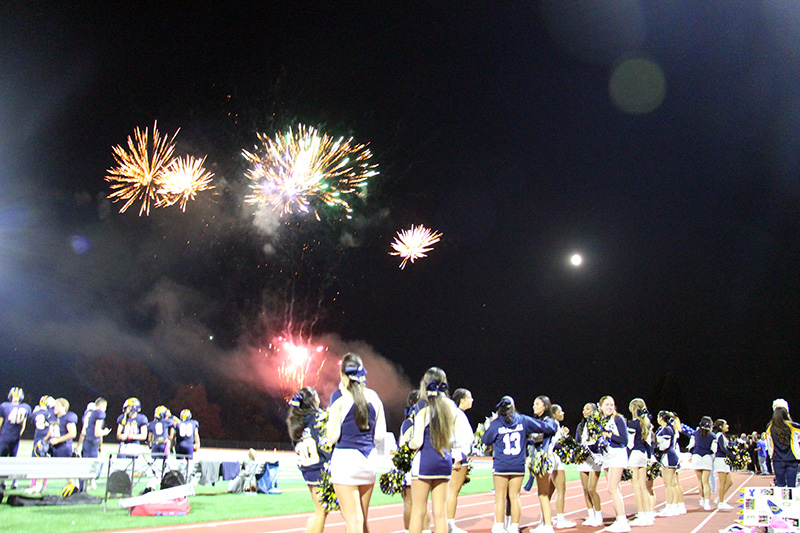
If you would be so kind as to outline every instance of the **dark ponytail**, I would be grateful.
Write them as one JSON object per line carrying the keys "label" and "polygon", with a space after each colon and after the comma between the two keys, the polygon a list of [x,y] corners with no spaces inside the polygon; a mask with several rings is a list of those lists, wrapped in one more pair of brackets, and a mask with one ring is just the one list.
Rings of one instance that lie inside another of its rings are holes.
{"label": "dark ponytail", "polygon": [[288,430],[290,437],[293,442],[300,442],[305,427],[305,418],[309,413],[316,412],[318,408],[316,391],[310,387],[304,387],[297,392],[289,401],[289,413],[286,420]]}
{"label": "dark ponytail", "polygon": [[355,422],[361,431],[367,431],[369,428],[369,414],[368,403],[364,393],[366,378],[366,371],[363,366],[361,358],[357,355],[353,353],[348,353],[343,358],[341,365],[341,372],[345,374],[349,379],[347,383],[347,390],[351,395],[354,403],[353,410]]}

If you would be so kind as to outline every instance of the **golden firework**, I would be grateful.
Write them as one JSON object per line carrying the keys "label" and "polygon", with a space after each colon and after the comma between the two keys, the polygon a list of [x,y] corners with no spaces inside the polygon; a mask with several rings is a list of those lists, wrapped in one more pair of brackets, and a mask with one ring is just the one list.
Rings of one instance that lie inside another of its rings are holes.
{"label": "golden firework", "polygon": [[170,162],[156,178],[158,186],[156,207],[167,206],[180,202],[180,207],[183,212],[189,199],[193,200],[198,192],[215,188],[211,183],[213,175],[204,168],[205,156],[201,159],[190,156],[183,158],[177,157]]}
{"label": "golden firework", "polygon": [[396,251],[390,253],[390,255],[397,255],[404,258],[399,267],[403,270],[407,261],[414,262],[417,258],[426,257],[426,253],[432,250],[432,245],[440,240],[442,233],[433,231],[421,225],[417,226],[412,225],[411,229],[399,231],[395,240],[392,244],[392,248]]}
{"label": "golden firework", "polygon": [[149,215],[150,206],[151,202],[158,204],[157,196],[159,187],[158,179],[171,160],[175,147],[174,143],[177,132],[170,138],[161,136],[157,129],[158,124],[154,123],[152,135],[152,144],[148,127],[143,130],[136,127],[133,138],[128,136],[127,151],[121,144],[113,147],[114,158],[118,166],[109,169],[105,180],[111,183],[112,193],[108,196],[114,201],[125,201],[120,211],[122,213],[136,201],[141,199],[140,216],[143,212]]}

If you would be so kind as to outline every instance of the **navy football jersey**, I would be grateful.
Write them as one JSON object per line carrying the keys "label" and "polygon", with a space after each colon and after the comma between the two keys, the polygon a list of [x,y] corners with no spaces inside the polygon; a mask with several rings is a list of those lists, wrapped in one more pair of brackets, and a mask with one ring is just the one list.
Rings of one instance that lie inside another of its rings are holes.
{"label": "navy football jersey", "polygon": [[30,406],[26,403],[14,404],[10,402],[5,402],[0,405],[0,415],[3,419],[2,427],[0,425],[0,441],[12,442],[18,440],[22,429],[22,425],[27,419],[31,412]]}
{"label": "navy football jersey", "polygon": [[105,421],[106,417],[106,412],[101,410],[91,410],[89,417],[85,421],[86,435],[84,441],[90,444],[96,445],[100,443],[101,437],[95,436],[95,430],[97,421]]}
{"label": "navy football jersey", "polygon": [[497,473],[525,475],[525,460],[527,455],[526,438],[528,434],[551,432],[550,427],[541,421],[532,418],[526,415],[515,413],[510,422],[506,422],[504,418],[499,417],[491,421],[482,438],[483,445],[493,445],[493,470]]}
{"label": "navy football jersey", "polygon": [[147,427],[148,423],[147,417],[143,413],[138,413],[132,418],[128,418],[123,414],[118,417],[117,424],[122,426],[122,437],[120,440],[121,443],[142,442],[133,438],[133,436],[139,433],[142,427]]}

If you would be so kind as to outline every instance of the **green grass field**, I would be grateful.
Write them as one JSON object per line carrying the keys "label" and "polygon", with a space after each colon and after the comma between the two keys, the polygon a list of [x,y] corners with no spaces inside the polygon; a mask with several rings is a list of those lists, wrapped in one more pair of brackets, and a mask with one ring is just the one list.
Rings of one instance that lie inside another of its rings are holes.
{"label": "green grass field", "polygon": [[[283,494],[270,495],[246,493],[242,494],[227,494],[228,482],[222,481],[213,486],[195,486],[196,496],[190,497],[191,509],[190,515],[179,517],[130,517],[128,510],[118,507],[118,498],[109,498],[105,513],[102,505],[31,507],[12,507],[4,503],[0,507],[0,532],[15,532],[41,530],[67,533],[158,526],[279,515],[306,513],[314,510],[307,488],[296,468],[281,466],[278,477],[278,487]],[[492,491],[490,463],[484,462],[474,468],[471,482],[462,488],[462,495]],[[381,505],[401,502],[401,496],[385,496],[376,485],[371,505]],[[59,494],[64,484],[64,480],[50,480],[44,494]],[[104,480],[98,480],[97,489],[88,492],[103,499],[105,489]],[[19,494],[30,485],[27,480],[19,480],[19,490],[6,490],[6,495]],[[139,493],[146,487],[146,480],[141,480],[134,488],[134,495]],[[577,472],[572,469],[567,471],[567,480],[578,478]]]}

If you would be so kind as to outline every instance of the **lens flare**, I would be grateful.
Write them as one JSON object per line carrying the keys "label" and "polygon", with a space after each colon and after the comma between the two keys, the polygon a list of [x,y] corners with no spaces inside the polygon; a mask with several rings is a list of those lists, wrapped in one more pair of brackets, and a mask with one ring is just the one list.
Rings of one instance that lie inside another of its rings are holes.
{"label": "lens flare", "polygon": [[150,205],[158,203],[157,192],[159,188],[159,178],[171,160],[175,149],[175,139],[177,132],[170,138],[161,136],[157,128],[157,123],[154,123],[151,140],[149,129],[136,128],[133,137],[128,136],[127,151],[121,144],[112,148],[117,166],[108,170],[106,178],[113,192],[108,195],[113,202],[121,201],[125,202],[120,210],[120,214],[138,200],[142,201],[139,213],[149,215]]}
{"label": "lens flare", "polygon": [[399,231],[395,240],[392,244],[392,248],[396,251],[390,253],[390,255],[397,255],[403,258],[399,268],[403,269],[409,260],[412,264],[417,258],[426,257],[426,253],[432,250],[432,245],[440,240],[442,233],[430,230],[421,225],[417,226],[412,225],[411,229]]}
{"label": "lens flare", "polygon": [[172,205],[179,202],[181,210],[184,211],[188,201],[193,200],[198,192],[215,188],[211,183],[214,174],[207,171],[203,166],[205,157],[201,159],[190,156],[174,158],[157,178],[158,187],[156,207]]}
{"label": "lens flare", "polygon": [[251,165],[244,175],[252,181],[252,193],[245,196],[245,202],[253,204],[266,204],[281,214],[304,214],[312,212],[320,220],[319,209],[325,206],[344,210],[346,218],[351,218],[352,208],[350,203],[353,198],[364,196],[369,178],[378,174],[377,165],[370,163],[371,153],[366,144],[355,144],[352,138],[335,140],[330,136],[310,127],[300,124],[296,132],[277,133],[274,138],[259,133],[258,138],[261,143],[253,152],[243,151],[243,156]]}

